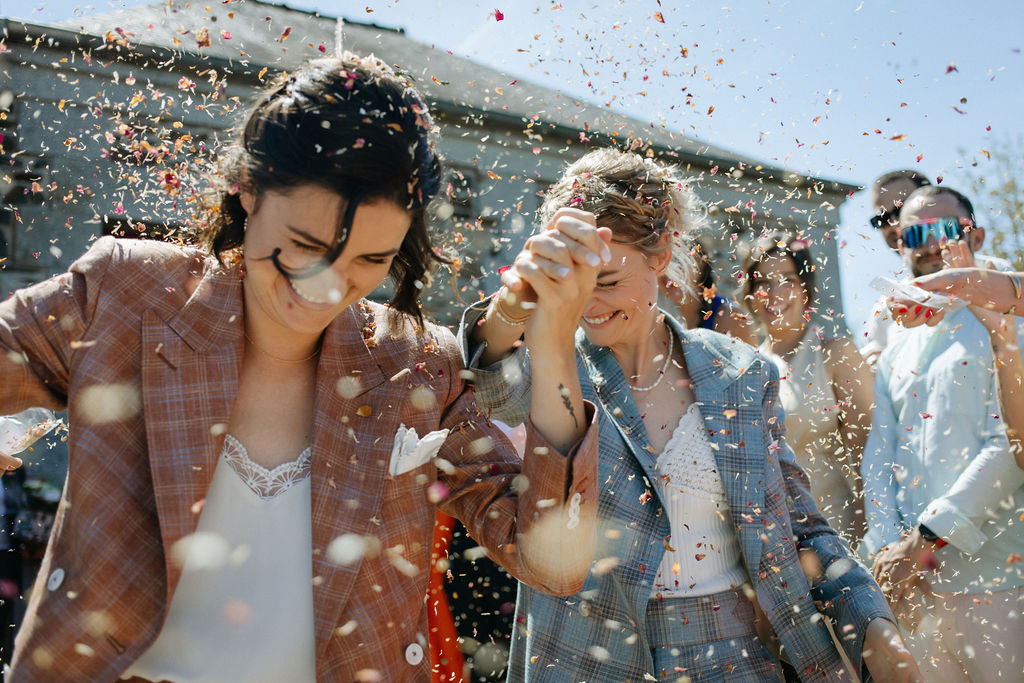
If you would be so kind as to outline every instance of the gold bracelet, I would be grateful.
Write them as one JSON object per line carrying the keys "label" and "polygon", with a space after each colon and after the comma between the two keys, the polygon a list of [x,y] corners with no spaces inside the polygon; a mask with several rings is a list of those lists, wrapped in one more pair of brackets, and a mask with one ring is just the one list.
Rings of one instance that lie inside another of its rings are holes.
{"label": "gold bracelet", "polygon": [[491,311],[502,321],[507,325],[514,327],[524,326],[527,320],[518,321],[514,321],[506,317],[500,310],[497,305],[491,307]]}
{"label": "gold bracelet", "polygon": [[516,319],[512,318],[501,311],[502,297],[502,290],[495,294],[494,299],[490,308],[499,319],[506,324],[512,327],[519,327],[525,325],[530,316],[528,315],[520,319]]}

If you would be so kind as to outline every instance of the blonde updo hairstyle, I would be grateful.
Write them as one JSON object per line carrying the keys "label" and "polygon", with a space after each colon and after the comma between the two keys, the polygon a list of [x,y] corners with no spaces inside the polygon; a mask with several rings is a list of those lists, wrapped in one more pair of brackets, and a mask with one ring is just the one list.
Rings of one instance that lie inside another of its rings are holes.
{"label": "blonde updo hairstyle", "polygon": [[595,214],[598,226],[611,228],[614,242],[634,246],[649,254],[655,255],[671,249],[672,257],[665,275],[690,294],[695,264],[687,244],[688,235],[706,220],[706,209],[675,167],[637,154],[610,147],[590,152],[568,167],[560,178],[547,192],[538,213],[540,225],[547,225],[559,209],[566,207],[575,208]]}

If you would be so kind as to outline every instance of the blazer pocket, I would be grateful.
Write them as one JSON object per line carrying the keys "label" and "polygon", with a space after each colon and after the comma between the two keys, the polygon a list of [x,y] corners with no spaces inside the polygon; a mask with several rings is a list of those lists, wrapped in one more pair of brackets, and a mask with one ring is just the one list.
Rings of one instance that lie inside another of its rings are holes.
{"label": "blazer pocket", "polygon": [[397,477],[418,468],[427,463],[436,456],[447,437],[449,429],[430,431],[421,438],[414,427],[406,428],[403,422],[396,432],[390,459],[388,471],[390,476]]}

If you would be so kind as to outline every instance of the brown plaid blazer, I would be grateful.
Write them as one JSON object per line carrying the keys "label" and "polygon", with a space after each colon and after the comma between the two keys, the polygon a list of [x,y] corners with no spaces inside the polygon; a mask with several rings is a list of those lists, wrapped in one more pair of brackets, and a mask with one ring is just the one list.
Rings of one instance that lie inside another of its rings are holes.
{"label": "brown plaid blazer", "polygon": [[[242,295],[240,272],[192,250],[159,243],[102,238],[65,274],[20,291],[0,305],[0,413],[13,413],[31,406],[67,407],[69,423],[69,474],[45,558],[16,645],[10,681],[113,681],[148,647],[159,633],[181,571],[170,550],[194,531],[219,454],[235,395],[243,342]],[[326,331],[318,371],[311,482],[313,578],[318,681],[389,680],[429,680],[429,656],[418,664],[407,663],[406,648],[427,643],[427,584],[435,506],[428,498],[428,486],[439,480],[451,491],[439,508],[459,518],[490,555],[523,581],[551,593],[572,594],[581,588],[593,553],[597,462],[595,412],[588,403],[589,431],[573,452],[563,457],[531,429],[525,462],[519,460],[503,434],[477,410],[452,333],[434,325],[421,331],[391,318],[382,306],[362,302],[345,311]],[[437,460],[397,477],[388,476],[388,464],[399,423],[424,433],[451,428]],[[350,565],[332,563],[327,546],[343,533],[372,537],[371,552]]]}

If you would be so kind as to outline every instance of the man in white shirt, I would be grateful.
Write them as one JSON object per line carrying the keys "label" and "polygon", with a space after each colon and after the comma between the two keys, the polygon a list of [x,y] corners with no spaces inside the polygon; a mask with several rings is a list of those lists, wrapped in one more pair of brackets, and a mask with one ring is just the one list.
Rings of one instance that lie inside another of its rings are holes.
{"label": "man in white shirt", "polygon": [[[899,218],[900,210],[906,198],[919,187],[930,185],[928,178],[920,171],[910,170],[896,170],[884,174],[874,181],[871,190],[871,202],[875,212],[869,220],[870,225],[880,232],[888,247],[898,253],[900,227]],[[888,342],[894,323],[882,297],[875,305],[868,322],[867,341],[861,351],[868,363],[873,365]]]}
{"label": "man in white shirt", "polygon": [[[1024,668],[1024,617],[1024,525],[1019,520],[1024,502],[1024,471],[1016,467],[998,412],[988,332],[968,308],[948,314],[938,325],[901,330],[880,355],[876,365],[876,408],[862,463],[868,531],[862,546],[876,557],[873,570],[909,636],[907,642],[929,681],[984,681],[1018,677]],[[911,193],[900,212],[901,254],[915,277],[942,270],[941,244],[948,239],[962,239],[974,253],[984,244],[984,229],[975,225],[972,205],[962,194],[945,187],[925,186]]]}

